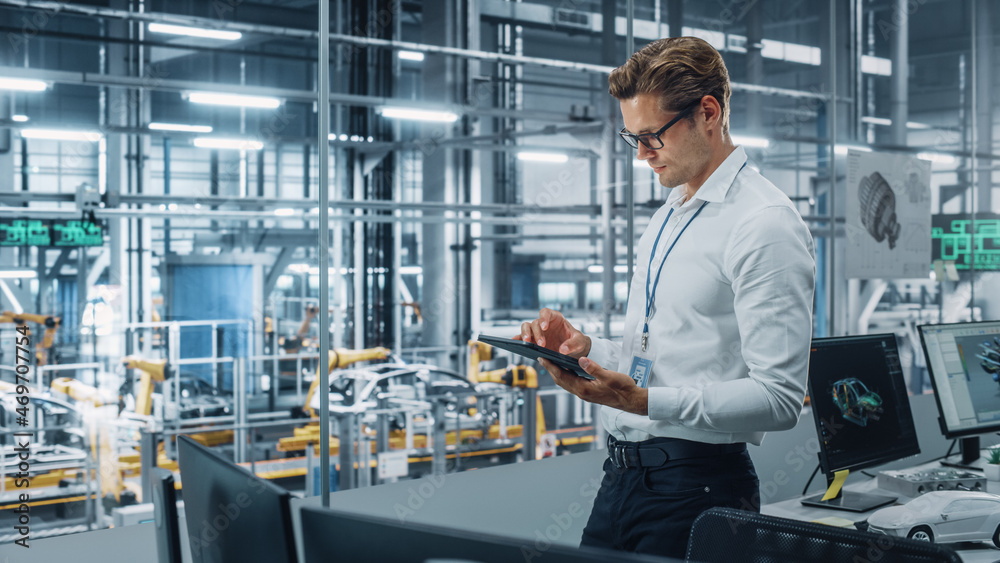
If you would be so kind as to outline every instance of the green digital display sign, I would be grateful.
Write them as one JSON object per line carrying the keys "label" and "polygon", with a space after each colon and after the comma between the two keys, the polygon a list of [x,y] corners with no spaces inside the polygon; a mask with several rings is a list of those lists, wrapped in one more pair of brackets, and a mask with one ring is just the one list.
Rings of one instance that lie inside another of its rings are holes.
{"label": "green digital display sign", "polygon": [[51,242],[50,227],[47,221],[41,220],[13,220],[0,222],[0,246],[49,246]]}
{"label": "green digital display sign", "polygon": [[51,226],[52,228],[52,240],[51,245],[57,247],[98,246],[103,245],[103,230],[100,224],[87,221],[54,221]]}
{"label": "green digital display sign", "polygon": [[954,261],[956,270],[970,270],[972,263],[972,255],[975,254],[975,270],[980,271],[1000,271],[1000,215],[988,213],[976,213],[975,230],[973,234],[972,221],[967,214],[942,214],[932,216],[932,260]]}
{"label": "green digital display sign", "polygon": [[0,246],[72,247],[87,246],[102,246],[104,242],[104,232],[101,224],[80,220],[40,220],[36,219],[20,220],[0,220]]}

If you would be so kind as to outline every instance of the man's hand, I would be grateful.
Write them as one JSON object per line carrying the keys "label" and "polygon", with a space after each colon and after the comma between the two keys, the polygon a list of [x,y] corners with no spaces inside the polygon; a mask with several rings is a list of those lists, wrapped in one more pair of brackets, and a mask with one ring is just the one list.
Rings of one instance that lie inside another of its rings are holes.
{"label": "man's hand", "polygon": [[562,314],[544,307],[535,321],[522,323],[521,334],[512,339],[526,342],[533,342],[538,345],[578,359],[589,354],[592,340],[568,322]]}
{"label": "man's hand", "polygon": [[599,365],[588,358],[584,357],[579,360],[580,366],[595,380],[589,380],[563,370],[547,360],[539,358],[540,362],[551,375],[559,386],[586,401],[603,405],[640,415],[648,415],[648,390],[637,386],[631,377],[625,374],[604,369]]}

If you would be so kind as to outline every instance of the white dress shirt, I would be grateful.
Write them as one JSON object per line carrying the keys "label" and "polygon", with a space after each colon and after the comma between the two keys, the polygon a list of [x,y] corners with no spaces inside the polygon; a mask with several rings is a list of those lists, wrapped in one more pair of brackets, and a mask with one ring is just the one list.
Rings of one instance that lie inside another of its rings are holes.
{"label": "white dress shirt", "polygon": [[600,414],[605,428],[618,439],[638,441],[654,437],[672,437],[709,443],[761,442],[766,431],[789,429],[799,420],[805,394],[812,324],[812,310],[816,268],[813,237],[789,198],[746,163],[746,152],[738,146],[686,203],[681,189],[673,190],[664,206],[656,212],[638,244],[636,266],[630,289],[622,345],[593,337],[590,358],[605,368],[628,374],[633,353],[639,350],[645,312],[645,286],[653,242],[670,209],[674,211],[664,229],[652,261],[653,280],[667,250],[703,202],[707,204],[682,235],[665,261],[655,294],[646,356],[653,361],[649,382],[648,417],[604,406]]}

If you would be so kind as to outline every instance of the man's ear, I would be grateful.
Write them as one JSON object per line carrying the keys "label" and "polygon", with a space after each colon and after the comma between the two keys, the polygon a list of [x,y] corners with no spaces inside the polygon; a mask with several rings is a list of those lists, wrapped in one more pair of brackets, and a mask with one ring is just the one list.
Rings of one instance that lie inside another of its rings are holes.
{"label": "man's ear", "polygon": [[714,96],[706,95],[701,99],[701,108],[704,114],[705,125],[709,128],[721,127],[722,111],[721,106]]}

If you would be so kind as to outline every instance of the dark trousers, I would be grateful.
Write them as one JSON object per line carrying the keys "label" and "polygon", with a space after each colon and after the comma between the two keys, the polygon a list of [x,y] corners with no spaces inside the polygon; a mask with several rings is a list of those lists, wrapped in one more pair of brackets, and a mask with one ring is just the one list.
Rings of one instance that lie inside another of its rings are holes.
{"label": "dark trousers", "polygon": [[[744,451],[725,455],[668,461],[660,467],[619,469],[608,458],[604,464],[604,477],[582,537],[581,545],[671,557],[683,559],[694,519],[702,512],[712,507],[729,507],[759,512],[759,482],[748,453]],[[649,442],[671,439],[655,438]]]}

